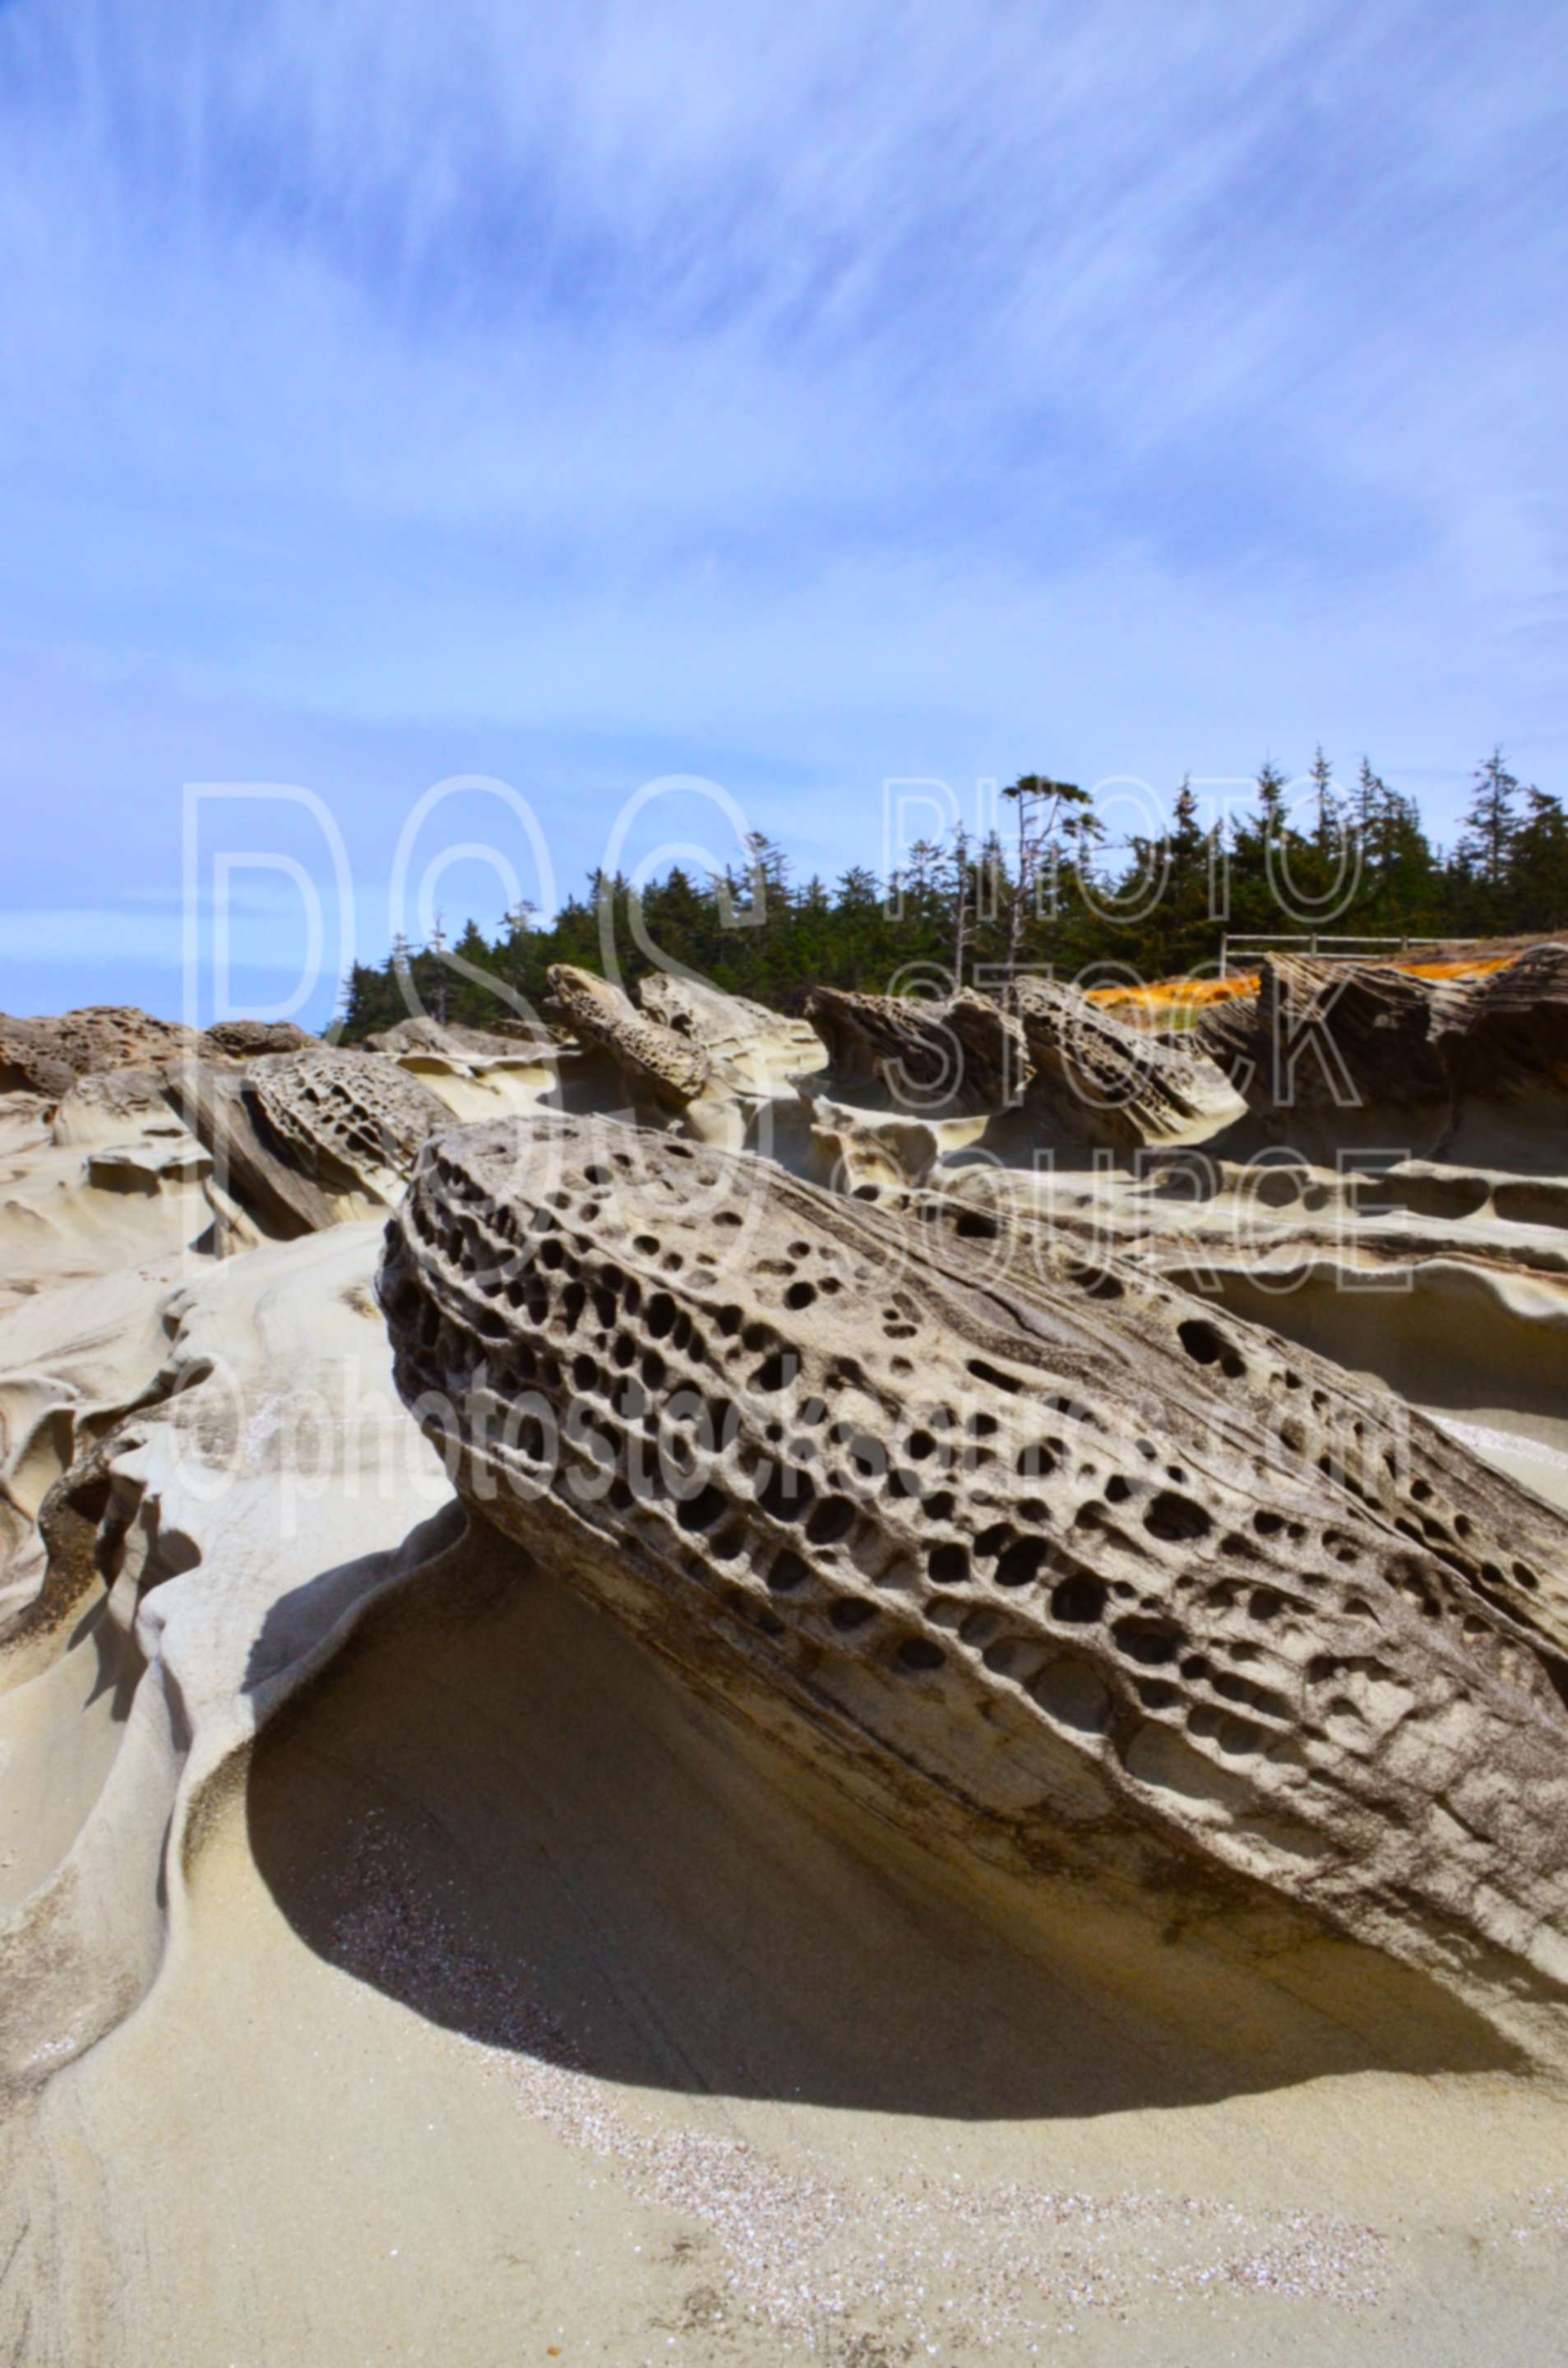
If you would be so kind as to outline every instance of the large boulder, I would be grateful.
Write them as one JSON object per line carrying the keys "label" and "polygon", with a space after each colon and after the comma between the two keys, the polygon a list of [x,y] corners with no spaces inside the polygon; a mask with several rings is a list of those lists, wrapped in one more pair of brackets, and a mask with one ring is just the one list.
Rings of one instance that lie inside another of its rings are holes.
{"label": "large boulder", "polygon": [[1097,1883],[1177,1930],[1198,1920],[1264,1964],[1317,1935],[1346,1934],[1440,1978],[1528,2044],[1559,2049],[1568,1988],[1568,1535],[1560,1518],[1386,1394],[1132,1269],[1090,1259],[1006,1218],[931,1194],[901,1217],[733,1157],[616,1126],[546,1114],[430,1141],[389,1232],[381,1283],[401,1393],[444,1456],[470,1508],[613,1614],[737,1718],[756,1723],[952,1861]]}

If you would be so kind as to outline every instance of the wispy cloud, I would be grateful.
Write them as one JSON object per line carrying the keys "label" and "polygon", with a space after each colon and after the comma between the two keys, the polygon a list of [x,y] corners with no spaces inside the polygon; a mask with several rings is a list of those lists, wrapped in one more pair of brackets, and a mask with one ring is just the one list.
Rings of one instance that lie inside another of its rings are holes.
{"label": "wispy cloud", "polygon": [[[593,860],[618,801],[650,771],[714,769],[825,866],[873,853],[886,772],[1226,772],[1324,740],[1426,785],[1498,734],[1547,772],[1562,752],[1566,157],[1560,120],[1568,28],[1551,6],[1449,12],[1425,6],[949,7],[854,0],[832,12],[675,0],[670,6],[151,2],[137,12],[19,0],[0,12],[0,778],[13,814],[11,897],[93,905],[176,879],[181,780],[305,776],[340,808],[356,861],[384,876],[394,809],[449,769],[523,773],[573,873]],[[61,846],[61,798],[92,825]]]}

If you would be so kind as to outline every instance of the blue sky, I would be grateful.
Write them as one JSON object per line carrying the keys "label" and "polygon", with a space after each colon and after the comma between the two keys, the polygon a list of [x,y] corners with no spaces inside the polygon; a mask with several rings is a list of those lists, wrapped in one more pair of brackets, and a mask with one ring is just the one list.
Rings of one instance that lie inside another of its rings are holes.
{"label": "blue sky", "polygon": [[[676,774],[723,789],[647,800],[627,831],[628,865],[676,842],[732,855],[737,814],[826,874],[882,855],[885,778],[938,777],[968,803],[982,776],[1224,778],[1369,750],[1449,836],[1472,760],[1501,737],[1520,771],[1568,789],[1567,16],[1552,6],[971,6],[511,0],[150,0],[127,7],[0,0],[0,1008],[20,1012],[115,997],[173,1012],[184,996],[185,782],[280,782],[310,790],[339,832],[361,952],[385,950],[400,832],[420,795],[451,775],[501,779],[537,815],[556,887],[579,882],[640,788]],[[474,791],[435,808],[410,859],[451,920],[550,889],[513,805]],[[293,856],[320,894],[329,972],[345,942],[327,843],[311,809],[229,800],[198,806],[190,874],[204,997],[217,855]],[[307,927],[297,876],[253,868],[234,874],[231,994],[288,999]],[[452,848],[496,845],[501,873]]]}

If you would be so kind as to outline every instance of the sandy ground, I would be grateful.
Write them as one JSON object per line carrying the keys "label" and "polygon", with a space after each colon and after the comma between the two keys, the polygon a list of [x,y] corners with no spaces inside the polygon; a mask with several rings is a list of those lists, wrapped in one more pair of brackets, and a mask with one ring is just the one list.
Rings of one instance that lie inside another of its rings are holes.
{"label": "sandy ground", "polygon": [[[812,2360],[858,2368],[932,2359],[1138,2363],[1551,2362],[1568,2317],[1568,2100],[1462,2047],[1430,1995],[1409,1986],[1398,2045],[1382,2048],[1203,1957],[1065,1910],[1028,1927],[998,1893],[970,1890],[685,1693],[608,1621],[513,1552],[463,1537],[440,1471],[392,1395],[370,1285],[380,1230],[370,1223],[215,1264],[187,1181],[113,1196],[21,1124],[5,1149],[13,1304],[0,1317],[0,1376],[13,1605],[45,1577],[26,1518],[83,1447],[113,1433],[103,1485],[60,1547],[45,1594],[0,1646],[0,2357],[20,2368],[338,2368],[338,2363]],[[1565,1440],[1560,1229],[1501,1218],[1489,1196],[1479,1216],[1354,1215],[1331,1241],[1299,1207],[1221,1266],[1225,1302],[1388,1380],[1514,1456]],[[1164,1224],[1133,1178],[1101,1192],[1136,1254],[1191,1260],[1203,1212]],[[1294,1258],[1310,1280],[1255,1310],[1247,1267]],[[1333,1288],[1334,1266],[1410,1272],[1410,1288],[1365,1298]],[[120,1540],[104,1567],[104,1503]]]}

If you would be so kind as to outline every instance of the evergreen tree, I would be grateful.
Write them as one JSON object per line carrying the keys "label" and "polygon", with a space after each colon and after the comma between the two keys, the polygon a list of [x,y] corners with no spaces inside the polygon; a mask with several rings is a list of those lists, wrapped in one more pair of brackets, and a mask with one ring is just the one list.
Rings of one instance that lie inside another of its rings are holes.
{"label": "evergreen tree", "polygon": [[1457,850],[1471,887],[1477,922],[1489,928],[1502,926],[1506,905],[1511,854],[1518,827],[1516,805],[1520,784],[1505,764],[1500,746],[1476,769],[1473,779],[1473,798]]}
{"label": "evergreen tree", "polygon": [[1555,930],[1568,927],[1568,817],[1559,798],[1530,784],[1524,791],[1526,813],[1513,837],[1510,851],[1511,887],[1508,900],[1515,926],[1524,930],[1541,929]]}
{"label": "evergreen tree", "polygon": [[[724,989],[795,1008],[813,983],[884,991],[904,971],[937,964],[989,988],[1026,965],[1049,963],[1066,978],[1107,958],[1133,962],[1148,978],[1201,973],[1216,957],[1222,921],[1211,909],[1211,883],[1222,830],[1204,829],[1189,780],[1184,780],[1158,838],[1131,840],[1117,882],[1089,797],[1075,786],[1028,774],[1006,793],[1019,814],[1015,849],[993,829],[978,843],[960,829],[943,848],[923,841],[909,851],[896,904],[869,869],[855,865],[832,888],[815,877],[797,893],[785,851],[762,833],[752,836],[736,868],[702,880],[677,865],[633,894],[627,880],[597,871],[547,919],[522,903],[506,914],[493,941],[470,920],[450,954],[441,920],[417,952],[400,936],[380,967],[356,962],[344,984],[344,1036],[351,1042],[420,1009],[482,1026],[543,1008],[549,966],[559,962],[598,972],[610,958],[630,987],[655,963],[673,963]],[[1231,929],[1278,937],[1311,928],[1310,896],[1334,885],[1341,826],[1349,828],[1359,860],[1353,903],[1336,927],[1377,938],[1568,928],[1568,816],[1557,796],[1518,783],[1498,750],[1479,768],[1462,837],[1447,856],[1431,846],[1415,799],[1389,783],[1364,757],[1343,817],[1321,748],[1311,769],[1317,801],[1304,835],[1290,826],[1284,774],[1270,762],[1259,770],[1256,805],[1232,833]],[[1306,904],[1301,921],[1289,909],[1292,884]]]}

